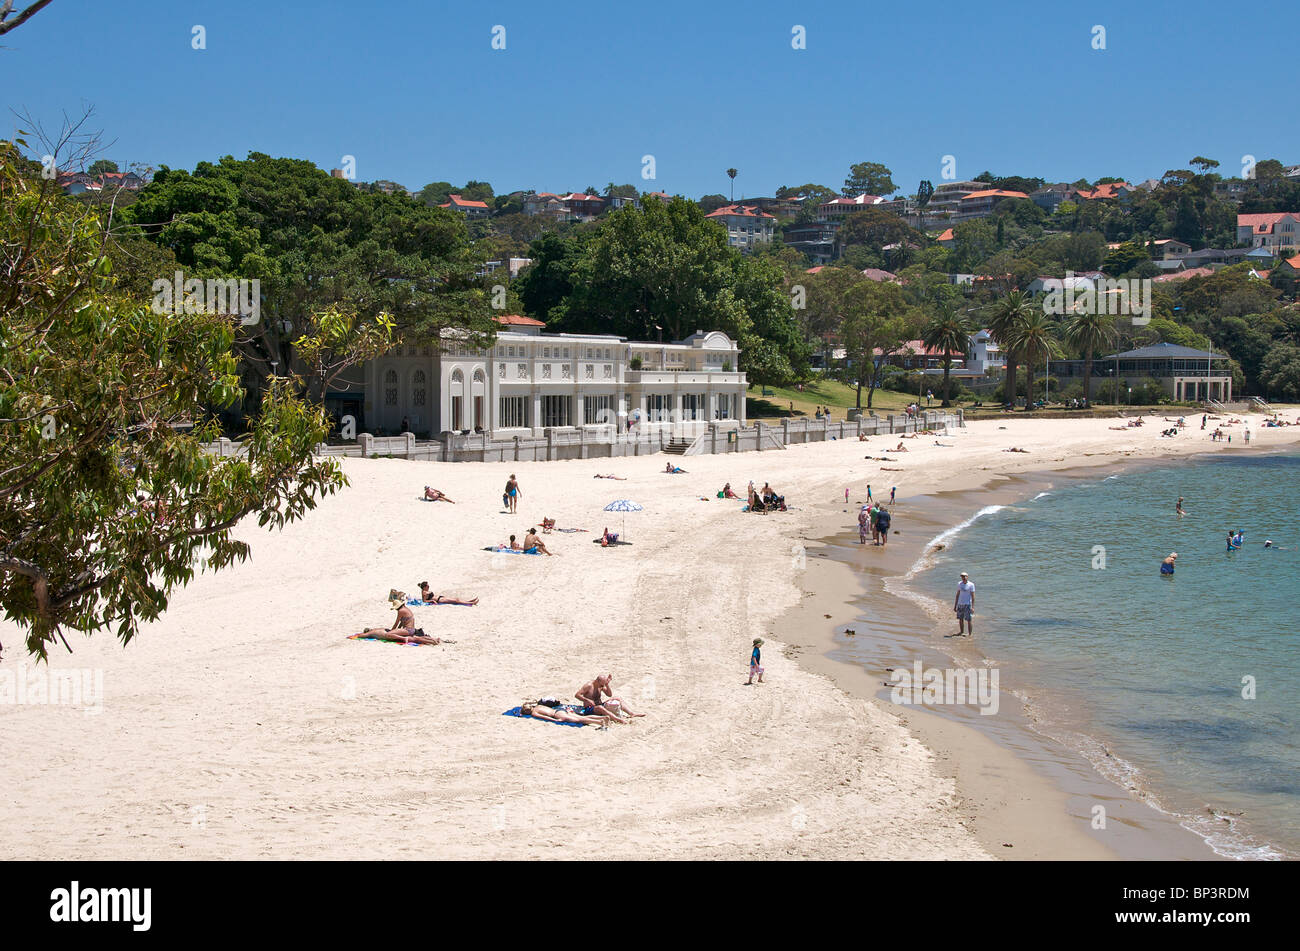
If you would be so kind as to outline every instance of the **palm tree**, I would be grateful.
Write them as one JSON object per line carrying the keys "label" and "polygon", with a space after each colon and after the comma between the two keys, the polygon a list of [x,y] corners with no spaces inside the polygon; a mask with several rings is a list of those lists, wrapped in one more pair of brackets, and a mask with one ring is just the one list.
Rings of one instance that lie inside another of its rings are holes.
{"label": "palm tree", "polygon": [[940,305],[933,317],[924,329],[922,339],[928,350],[940,350],[943,354],[943,392],[942,407],[951,407],[950,372],[953,354],[958,353],[965,354],[969,343],[969,328],[964,315],[960,314],[952,304],[945,303]]}
{"label": "palm tree", "polygon": [[1114,316],[1101,313],[1090,313],[1084,312],[1075,314],[1068,319],[1065,328],[1065,336],[1068,343],[1082,352],[1084,360],[1085,390],[1085,402],[1091,406],[1091,381],[1094,353],[1110,343],[1116,338],[1116,322]]}
{"label": "palm tree", "polygon": [[1014,345],[1017,327],[1029,314],[1036,310],[1041,311],[1023,291],[1014,290],[989,306],[986,317],[988,328],[1002,350],[1006,360],[1006,376],[1004,386],[1005,403],[1014,407],[1016,387],[1017,365],[1019,354]]}
{"label": "palm tree", "polygon": [[1024,357],[1027,367],[1027,383],[1026,410],[1032,408],[1034,402],[1033,385],[1035,364],[1040,360],[1046,360],[1061,353],[1055,335],[1055,326],[1041,308],[1031,307],[1028,313],[1020,318],[1013,332],[1013,345],[1015,350]]}
{"label": "palm tree", "polygon": [[738,174],[738,170],[734,168],[727,168],[726,173],[731,180],[731,200],[734,204],[734,180]]}

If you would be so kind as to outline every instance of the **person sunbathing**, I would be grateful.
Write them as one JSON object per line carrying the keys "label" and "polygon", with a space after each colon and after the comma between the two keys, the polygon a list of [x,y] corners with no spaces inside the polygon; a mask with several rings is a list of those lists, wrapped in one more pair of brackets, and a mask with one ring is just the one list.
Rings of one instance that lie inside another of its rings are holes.
{"label": "person sunbathing", "polygon": [[[400,643],[412,643],[435,646],[441,643],[446,639],[435,638],[424,635],[423,630],[415,627],[414,615],[410,608],[404,604],[397,609],[397,616],[393,628],[367,628],[360,633],[363,637]],[[445,643],[455,643],[447,639]]]}
{"label": "person sunbathing", "polygon": [[562,723],[576,723],[604,727],[608,727],[611,719],[607,716],[586,716],[574,713],[561,706],[552,706],[540,700],[526,702],[520,705],[520,712],[521,716]]}
{"label": "person sunbathing", "polygon": [[600,541],[601,547],[608,547],[617,544],[619,536],[617,533],[610,533],[607,527],[603,531]]}
{"label": "person sunbathing", "polygon": [[732,490],[729,482],[724,485],[723,491],[722,489],[724,499],[736,499],[740,497]]}
{"label": "person sunbathing", "polygon": [[444,501],[455,505],[455,502],[448,497],[440,490],[432,488],[427,485],[424,488],[424,500],[433,501]]}
{"label": "person sunbathing", "polygon": [[468,600],[460,599],[442,595],[432,592],[428,582],[421,582],[419,586],[421,594],[421,599],[424,603],[469,606],[473,606],[478,603],[479,597]]}
{"label": "person sunbathing", "polygon": [[1012,447],[1003,450],[1004,452],[1017,453],[1028,453],[1028,450],[1022,448],[1016,447]]}
{"label": "person sunbathing", "polygon": [[667,463],[665,471],[668,474],[683,474],[687,471],[670,463]]}
{"label": "person sunbathing", "polygon": [[556,526],[556,520],[552,518],[544,518],[542,522],[542,529],[543,533],[550,533]]}
{"label": "person sunbathing", "polygon": [[627,481],[626,477],[621,477],[611,474],[597,474],[592,478],[603,479],[609,479],[623,481]]}
{"label": "person sunbathing", "polygon": [[[612,695],[612,675],[607,673],[596,677],[590,682],[580,687],[574,696],[585,705],[581,712],[585,716],[600,715],[609,716],[614,722],[623,723],[630,722],[623,717],[631,718],[646,716],[632,711],[623,700]],[[606,694],[610,695],[602,699]]]}
{"label": "person sunbathing", "polygon": [[910,450],[900,441],[896,447],[894,451],[897,452],[907,452]]}
{"label": "person sunbathing", "polygon": [[538,551],[548,556],[554,555],[546,547],[537,534],[537,530],[533,526],[526,535],[523,541],[523,550],[526,552]]}

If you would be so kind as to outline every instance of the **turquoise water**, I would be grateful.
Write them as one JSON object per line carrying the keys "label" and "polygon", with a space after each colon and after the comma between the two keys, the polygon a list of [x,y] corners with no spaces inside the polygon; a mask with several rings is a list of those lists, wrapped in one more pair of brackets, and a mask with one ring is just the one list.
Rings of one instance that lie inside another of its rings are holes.
{"label": "turquoise water", "polygon": [[[1105,773],[1179,816],[1223,855],[1261,858],[1300,855],[1300,520],[1300,456],[1296,455],[1222,455],[1155,468],[1139,469],[1098,480],[1065,482],[1032,500],[986,512],[949,538],[931,569],[915,579],[919,591],[950,607],[959,570],[969,571],[977,587],[976,645],[1005,672],[1004,681],[1023,685],[1044,731],[1083,751]],[[1226,552],[1227,529],[1243,529],[1246,541],[1241,551]],[[1175,550],[1179,556],[1174,577],[1159,575],[1160,560]],[[1173,511],[1179,495],[1188,514],[1180,520]],[[1253,682],[1254,699],[1242,697]]]}

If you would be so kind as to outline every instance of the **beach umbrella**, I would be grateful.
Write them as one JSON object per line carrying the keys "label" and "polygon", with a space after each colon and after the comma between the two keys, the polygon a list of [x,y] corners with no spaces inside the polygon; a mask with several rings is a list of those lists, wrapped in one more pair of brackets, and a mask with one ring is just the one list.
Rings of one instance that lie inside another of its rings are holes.
{"label": "beach umbrella", "polygon": [[604,511],[624,513],[623,522],[623,526],[624,538],[626,534],[626,522],[625,513],[630,512],[643,511],[643,506],[633,500],[617,500],[604,507]]}

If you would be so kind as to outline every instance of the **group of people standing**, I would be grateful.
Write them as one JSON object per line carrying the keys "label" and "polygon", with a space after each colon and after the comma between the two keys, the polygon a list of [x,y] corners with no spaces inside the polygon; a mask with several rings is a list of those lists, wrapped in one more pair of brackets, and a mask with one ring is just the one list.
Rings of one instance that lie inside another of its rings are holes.
{"label": "group of people standing", "polygon": [[865,544],[869,532],[874,546],[886,546],[892,521],[891,511],[878,501],[860,507],[858,519],[860,544]]}

